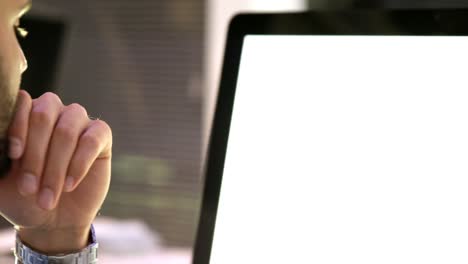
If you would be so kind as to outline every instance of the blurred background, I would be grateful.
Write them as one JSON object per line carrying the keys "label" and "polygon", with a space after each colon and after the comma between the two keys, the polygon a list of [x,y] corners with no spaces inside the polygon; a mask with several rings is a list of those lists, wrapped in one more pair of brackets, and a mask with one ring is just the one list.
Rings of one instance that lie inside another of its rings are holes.
{"label": "blurred background", "polygon": [[[23,87],[36,97],[47,91],[57,92],[66,104],[77,102],[86,107],[91,115],[107,121],[113,129],[114,136],[113,169],[111,189],[96,223],[97,234],[101,245],[100,260],[105,263],[190,263],[197,224],[202,190],[204,157],[218,85],[228,22],[233,15],[240,12],[262,12],[295,11],[322,8],[385,8],[458,7],[465,6],[468,1],[338,0],[146,0],[135,1],[123,0],[79,1],[57,0],[34,0],[34,7],[21,23],[31,34],[21,42],[29,62],[29,69],[24,77]],[[14,243],[14,234],[8,222],[0,222],[0,262],[13,263],[11,249]]]}

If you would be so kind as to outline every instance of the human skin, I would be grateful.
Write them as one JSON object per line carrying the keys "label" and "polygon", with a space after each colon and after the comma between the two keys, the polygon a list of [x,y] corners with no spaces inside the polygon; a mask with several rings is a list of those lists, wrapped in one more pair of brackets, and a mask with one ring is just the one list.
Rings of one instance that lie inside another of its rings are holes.
{"label": "human skin", "polygon": [[8,142],[11,167],[0,181],[0,214],[13,224],[22,242],[37,251],[49,255],[78,252],[87,246],[90,227],[104,201],[108,191],[111,177],[112,132],[108,124],[101,120],[90,120],[85,108],[78,104],[64,105],[58,96],[52,93],[47,93],[36,99],[32,99],[28,93],[19,89],[21,76],[28,66],[18,42],[16,32],[19,20],[28,5],[28,0],[0,0],[0,140]]}

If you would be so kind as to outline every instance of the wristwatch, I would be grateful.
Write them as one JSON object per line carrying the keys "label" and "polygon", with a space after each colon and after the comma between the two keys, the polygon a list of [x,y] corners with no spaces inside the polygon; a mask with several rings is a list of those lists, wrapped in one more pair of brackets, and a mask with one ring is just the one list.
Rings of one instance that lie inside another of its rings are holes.
{"label": "wristwatch", "polygon": [[90,244],[86,248],[79,252],[75,253],[59,255],[51,256],[41,254],[35,251],[23,244],[17,235],[16,239],[15,254],[16,258],[24,264],[96,264],[98,260],[98,245],[95,233],[94,227],[91,225],[90,236]]}

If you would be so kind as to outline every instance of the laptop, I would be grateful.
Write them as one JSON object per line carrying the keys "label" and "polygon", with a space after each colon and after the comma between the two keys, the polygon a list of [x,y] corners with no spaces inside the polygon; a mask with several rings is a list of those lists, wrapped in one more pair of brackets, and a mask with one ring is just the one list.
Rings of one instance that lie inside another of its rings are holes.
{"label": "laptop", "polygon": [[355,10],[351,11],[321,11],[292,14],[245,14],[235,17],[230,24],[219,93],[208,153],[202,207],[193,258],[193,264],[360,263],[468,263],[468,108],[468,10]]}

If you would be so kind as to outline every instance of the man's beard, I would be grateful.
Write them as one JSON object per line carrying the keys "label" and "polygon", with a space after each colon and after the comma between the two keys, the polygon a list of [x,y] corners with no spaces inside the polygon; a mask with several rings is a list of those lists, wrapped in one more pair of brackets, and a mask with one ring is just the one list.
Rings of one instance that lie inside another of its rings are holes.
{"label": "man's beard", "polygon": [[5,77],[0,66],[0,179],[7,174],[11,167],[11,161],[8,156],[9,141],[8,136],[8,129],[14,114],[15,107],[16,103],[16,96],[10,93],[16,89],[11,89],[9,79]]}

